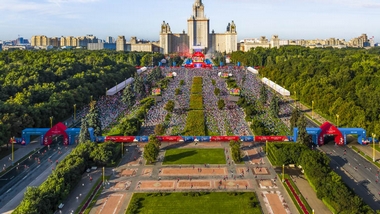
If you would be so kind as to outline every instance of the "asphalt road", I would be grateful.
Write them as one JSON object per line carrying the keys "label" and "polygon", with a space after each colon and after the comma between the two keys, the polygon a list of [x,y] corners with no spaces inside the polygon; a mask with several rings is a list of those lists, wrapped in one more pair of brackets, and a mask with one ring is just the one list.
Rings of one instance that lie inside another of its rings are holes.
{"label": "asphalt road", "polygon": [[331,143],[320,147],[319,149],[324,152],[330,157],[331,161],[330,165],[342,178],[346,185],[350,188],[367,204],[374,210],[380,210],[380,183],[375,181],[379,181],[379,169],[371,163],[369,162],[352,149],[348,148],[348,146],[336,146]]}
{"label": "asphalt road", "polygon": [[23,198],[26,190],[28,186],[38,186],[44,182],[51,173],[53,167],[55,167],[55,160],[61,161],[64,158],[70,153],[73,147],[68,147],[68,149],[63,149],[61,154],[58,154],[58,151],[55,152],[50,156],[53,161],[52,164],[47,161],[48,156],[47,155],[43,162],[41,158],[41,164],[33,164],[25,173],[21,173],[12,179],[18,181],[13,183],[11,187],[7,188],[7,191],[0,196],[1,199],[0,204],[0,213],[5,213],[9,212],[17,207]]}

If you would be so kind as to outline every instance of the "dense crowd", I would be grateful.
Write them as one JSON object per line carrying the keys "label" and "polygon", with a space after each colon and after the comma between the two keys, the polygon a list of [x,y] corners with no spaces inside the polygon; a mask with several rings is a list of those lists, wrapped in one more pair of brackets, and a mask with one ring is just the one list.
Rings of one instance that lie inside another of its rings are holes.
{"label": "dense crowd", "polygon": [[[163,108],[169,100],[173,100],[175,104],[174,110],[171,114],[170,120],[165,123],[166,129],[166,135],[180,135],[184,130],[186,122],[187,110],[189,107],[190,93],[193,77],[198,76],[203,76],[203,99],[206,121],[207,130],[209,135],[234,135],[243,136],[252,134],[246,121],[244,112],[242,108],[238,107],[236,103],[228,100],[228,94],[227,85],[224,79],[218,76],[219,72],[226,72],[232,74],[241,90],[241,95],[251,101],[256,102],[260,96],[260,90],[263,84],[257,76],[246,70],[231,68],[205,69],[169,68],[162,69],[163,76],[170,72],[175,72],[178,74],[170,80],[166,89],[161,91],[162,101],[150,108],[147,114],[139,135],[149,135],[154,133],[154,127],[159,124],[164,124],[165,118],[168,112]],[[268,89],[267,92],[268,97],[267,101],[264,105],[265,110],[258,117],[269,130],[274,134],[278,134],[282,130],[286,130],[290,123],[291,109],[287,101],[280,96],[279,109],[279,119],[273,118],[268,111],[271,99],[274,95],[272,91]],[[117,119],[122,113],[127,114],[129,111],[121,101],[122,91],[112,96],[104,96],[100,97],[96,104],[99,110],[102,127],[104,129],[117,121]],[[76,114],[76,120],[83,118],[89,111],[89,107],[87,106]],[[226,105],[222,110],[218,109],[218,100],[223,99]],[[215,88],[219,88],[220,93],[218,97],[214,92]],[[176,96],[175,92],[177,88],[182,91]],[[183,81],[183,86],[179,83]],[[215,85],[212,83],[215,79]]]}
{"label": "dense crowd", "polygon": [[[290,125],[291,108],[289,104],[281,95],[277,95],[279,99],[279,118],[273,118],[271,114],[268,110],[273,97],[275,95],[273,91],[267,87],[267,101],[264,105],[264,109],[263,114],[258,115],[259,118],[263,123],[273,134],[277,134],[281,132],[286,132],[286,131]],[[241,87],[241,94],[247,99],[253,102],[255,102],[259,99],[260,95],[260,90],[263,84],[256,74],[254,74],[246,70],[234,69],[230,69],[230,71],[236,79],[237,84]],[[271,117],[273,119],[267,119]]]}

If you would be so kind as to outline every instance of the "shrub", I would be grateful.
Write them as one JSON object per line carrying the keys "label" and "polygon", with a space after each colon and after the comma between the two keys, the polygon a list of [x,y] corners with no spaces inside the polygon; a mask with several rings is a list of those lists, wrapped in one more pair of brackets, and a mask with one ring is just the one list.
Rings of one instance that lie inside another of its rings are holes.
{"label": "shrub", "polygon": [[215,88],[214,90],[214,94],[217,96],[221,95],[220,94],[220,89],[219,88]]}
{"label": "shrub", "polygon": [[173,100],[169,100],[166,104],[164,108],[166,111],[171,112],[174,110],[175,104]]}
{"label": "shrub", "polygon": [[176,90],[175,88],[175,95],[178,95],[182,93],[181,89],[177,88]]}
{"label": "shrub", "polygon": [[225,103],[223,99],[219,99],[221,100],[218,100],[218,109],[221,110],[225,107]]}

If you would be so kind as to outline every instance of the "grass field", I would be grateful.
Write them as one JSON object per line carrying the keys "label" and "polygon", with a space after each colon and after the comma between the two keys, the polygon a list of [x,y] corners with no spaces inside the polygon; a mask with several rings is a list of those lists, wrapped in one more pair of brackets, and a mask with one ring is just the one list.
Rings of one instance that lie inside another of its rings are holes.
{"label": "grass field", "polygon": [[163,164],[224,164],[226,163],[225,159],[224,150],[222,149],[170,149],[166,151],[164,160]]}
{"label": "grass field", "polygon": [[127,213],[153,214],[209,214],[213,213],[222,214],[229,214],[233,213],[240,214],[259,214],[261,211],[258,200],[253,192],[226,193],[222,192],[205,193],[198,195],[193,194],[200,194],[196,192],[192,193],[162,193],[161,197],[159,193],[135,193],[131,201],[134,207],[132,211],[132,207],[128,207]]}

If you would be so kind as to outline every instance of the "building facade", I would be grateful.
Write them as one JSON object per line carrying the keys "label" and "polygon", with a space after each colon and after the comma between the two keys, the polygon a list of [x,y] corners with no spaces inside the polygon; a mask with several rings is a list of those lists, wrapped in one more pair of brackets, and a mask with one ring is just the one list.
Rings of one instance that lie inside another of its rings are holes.
{"label": "building facade", "polygon": [[195,50],[203,50],[205,53],[222,52],[230,53],[237,50],[237,34],[235,22],[228,23],[227,28],[225,33],[215,33],[213,30],[210,34],[210,20],[205,16],[204,9],[204,5],[201,0],[195,0],[193,7],[193,13],[187,21],[187,28],[188,32],[183,31],[182,33],[172,33],[169,23],[163,22],[161,26],[159,47],[162,54],[176,53],[191,53]]}

